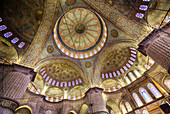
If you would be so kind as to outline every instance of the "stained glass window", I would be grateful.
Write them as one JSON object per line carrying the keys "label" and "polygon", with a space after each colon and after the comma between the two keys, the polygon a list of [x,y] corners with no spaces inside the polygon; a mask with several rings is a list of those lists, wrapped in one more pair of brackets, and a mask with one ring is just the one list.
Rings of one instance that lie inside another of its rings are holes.
{"label": "stained glass window", "polygon": [[156,89],[154,85],[150,83],[147,84],[149,85],[147,85],[149,89],[154,95],[157,99],[158,98],[162,96],[160,92]]}
{"label": "stained glass window", "polygon": [[142,0],[145,1],[149,2],[151,0]]}
{"label": "stained glass window", "polygon": [[135,100],[135,101],[139,107],[143,105],[142,101],[140,99],[136,93],[133,93],[132,95]]}
{"label": "stained glass window", "polygon": [[121,89],[121,87],[122,86],[118,85],[118,88]]}
{"label": "stained glass window", "polygon": [[122,103],[121,108],[121,109],[123,113],[124,114],[128,113],[127,112],[127,111],[124,105]]}
{"label": "stained glass window", "polygon": [[166,86],[170,89],[170,80],[165,80],[165,82],[164,82]]}
{"label": "stained glass window", "polygon": [[128,74],[132,81],[135,81],[136,79],[134,75],[130,72]]}
{"label": "stained glass window", "polygon": [[111,110],[111,114],[114,114],[113,110]]}
{"label": "stained glass window", "polygon": [[138,77],[142,76],[141,75],[137,70],[134,70],[135,75]]}
{"label": "stained glass window", "polygon": [[7,38],[9,38],[11,35],[12,37],[12,32],[8,32],[3,35]]}
{"label": "stained glass window", "polygon": [[126,82],[129,84],[131,83],[128,77],[125,77]]}
{"label": "stained glass window", "polygon": [[22,42],[17,46],[20,48],[22,48],[25,44],[26,43]]}
{"label": "stained glass window", "polygon": [[2,22],[2,18],[0,18],[0,22]]}
{"label": "stained glass window", "polygon": [[142,113],[143,114],[149,114],[147,110],[143,110]]}
{"label": "stained glass window", "polygon": [[147,103],[152,101],[153,100],[148,93],[144,88],[140,88],[139,91],[142,96]]}
{"label": "stained glass window", "polygon": [[111,92],[110,88],[108,88],[108,92]]}
{"label": "stained glass window", "polygon": [[144,16],[144,14],[140,13],[138,13],[137,12],[136,17],[141,18],[145,17]]}
{"label": "stained glass window", "polygon": [[148,7],[147,5],[142,5],[138,8],[141,10],[146,11]]}
{"label": "stained glass window", "polygon": [[117,88],[113,87],[113,91],[116,91],[116,89]]}
{"label": "stained glass window", "polygon": [[20,40],[17,38],[15,38],[10,41],[14,44]]}
{"label": "stained glass window", "polygon": [[7,29],[6,25],[1,25],[0,27],[0,31],[4,31],[3,30]]}
{"label": "stained glass window", "polygon": [[149,65],[145,65],[146,70],[147,69],[150,69],[150,66]]}
{"label": "stained glass window", "polygon": [[129,113],[131,110],[132,112],[132,108],[128,102],[125,102],[126,107]]}

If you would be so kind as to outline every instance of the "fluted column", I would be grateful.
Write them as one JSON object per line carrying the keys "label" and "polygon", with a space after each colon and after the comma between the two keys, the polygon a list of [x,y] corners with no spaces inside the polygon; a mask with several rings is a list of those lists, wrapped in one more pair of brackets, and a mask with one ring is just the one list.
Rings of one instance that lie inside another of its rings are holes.
{"label": "fluted column", "polygon": [[147,55],[149,56],[155,61],[163,67],[170,73],[170,32],[169,34],[170,28],[170,22],[163,27],[162,28],[153,30],[143,41],[138,44],[139,46],[138,50],[146,56]]}
{"label": "fluted column", "polygon": [[93,113],[91,114],[107,114],[106,105],[105,101],[104,101],[102,93],[103,93],[103,89],[101,88],[100,88],[94,87],[96,88],[90,88],[86,93],[86,94],[88,98],[88,102],[90,107],[89,107],[91,112]]}
{"label": "fluted column", "polygon": [[[11,110],[13,111],[19,106],[19,102],[26,90],[30,82],[34,80],[36,73],[33,71],[34,70],[23,66],[17,65],[16,64],[8,65],[0,64],[0,71],[4,73],[4,75],[2,79],[0,81],[0,101],[1,113],[3,114],[7,114],[7,110],[8,111],[9,111],[8,113],[11,114]],[[1,109],[5,108],[4,109],[4,110]]]}

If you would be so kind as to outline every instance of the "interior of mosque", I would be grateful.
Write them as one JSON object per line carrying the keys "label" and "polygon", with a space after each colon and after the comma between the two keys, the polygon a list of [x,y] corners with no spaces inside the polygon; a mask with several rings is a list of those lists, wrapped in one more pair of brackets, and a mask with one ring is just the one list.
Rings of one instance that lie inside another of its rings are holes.
{"label": "interior of mosque", "polygon": [[[105,112],[101,112],[96,114],[136,114],[165,114],[160,106],[166,103],[169,98],[170,88],[170,75],[166,70],[149,56],[145,56],[137,50],[139,44],[152,30],[163,26],[170,21],[170,16],[167,12],[170,6],[170,0],[2,0],[0,3],[0,63],[5,64],[17,64],[34,69],[37,73],[33,82],[30,82],[24,94],[19,101],[19,107],[13,112],[19,114],[88,114],[93,113],[92,102],[98,100],[97,108],[104,106]],[[88,94],[94,90],[102,94],[102,98]],[[167,14],[166,18],[163,17]]]}

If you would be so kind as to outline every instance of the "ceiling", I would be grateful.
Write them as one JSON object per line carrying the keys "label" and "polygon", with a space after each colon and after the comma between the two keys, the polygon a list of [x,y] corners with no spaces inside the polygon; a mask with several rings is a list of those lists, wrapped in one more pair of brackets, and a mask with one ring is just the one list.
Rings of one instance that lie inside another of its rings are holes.
{"label": "ceiling", "polygon": [[[169,10],[167,4],[169,0],[155,0],[147,3],[136,0],[129,0],[129,3],[125,0],[59,0],[45,0],[47,1],[39,0],[5,0],[4,5],[2,10],[3,14],[0,18],[3,20],[0,24],[5,24],[9,29],[1,31],[0,44],[0,57],[2,58],[1,63],[15,63],[34,68],[38,73],[34,82],[30,83],[28,90],[32,92],[32,93],[46,96],[45,100],[52,102],[58,102],[64,99],[76,100],[82,98],[87,90],[91,87],[103,87],[105,92],[115,92],[122,89],[117,86],[123,87],[128,85],[125,80],[125,76],[127,76],[129,72],[136,70],[142,75],[146,70],[153,69],[155,65],[150,58],[144,56],[136,50],[138,43],[155,27],[161,23],[166,11],[161,11],[157,9]],[[145,15],[144,18],[140,19],[135,16],[137,12],[132,6],[138,7],[142,4],[148,5],[150,9],[146,11],[140,12]],[[24,49],[16,47],[20,44],[13,44],[10,40],[16,36],[22,41],[26,43]],[[5,38],[3,34],[8,31],[6,30],[12,31],[14,35],[9,38]],[[116,91],[108,91],[108,88],[112,88],[115,87]],[[163,25],[168,22],[168,18],[164,21]],[[147,19],[149,24],[145,23]]]}

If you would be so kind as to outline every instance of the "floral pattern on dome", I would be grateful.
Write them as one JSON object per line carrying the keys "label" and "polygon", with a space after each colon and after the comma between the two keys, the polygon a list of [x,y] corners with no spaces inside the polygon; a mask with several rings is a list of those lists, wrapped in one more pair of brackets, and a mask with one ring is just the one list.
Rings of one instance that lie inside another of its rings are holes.
{"label": "floral pattern on dome", "polygon": [[107,33],[105,24],[102,18],[96,13],[87,9],[83,8],[75,8],[64,13],[58,20],[55,27],[54,32],[54,37],[57,45],[60,50],[67,55],[74,58],[87,58],[94,55],[95,54],[99,51],[101,50],[101,49],[104,45],[106,41],[106,39]]}
{"label": "floral pattern on dome", "polygon": [[14,30],[22,37],[28,41],[31,42],[35,35],[41,22],[43,14],[44,6],[44,0],[36,0],[32,1],[28,0],[5,0],[4,5],[4,10],[3,10],[7,20]]}
{"label": "floral pattern on dome", "polygon": [[135,61],[137,56],[136,55],[137,53],[135,48],[129,47],[125,47],[127,48],[120,48],[113,51],[108,55],[107,56],[103,62],[101,72],[101,76],[103,79],[112,78],[117,76],[120,75],[126,71],[133,65]]}
{"label": "floral pattern on dome", "polygon": [[69,65],[67,64],[60,64],[54,63],[56,64],[51,64],[46,66],[46,72],[51,75],[55,78],[59,80],[73,80],[75,78],[79,77],[80,75],[78,72]]}

